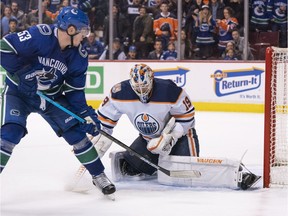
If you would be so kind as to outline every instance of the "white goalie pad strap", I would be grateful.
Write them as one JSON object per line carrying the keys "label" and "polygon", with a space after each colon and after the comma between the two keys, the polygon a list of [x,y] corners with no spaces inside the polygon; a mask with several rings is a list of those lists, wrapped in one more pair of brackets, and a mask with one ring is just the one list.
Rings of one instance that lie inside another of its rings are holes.
{"label": "white goalie pad strap", "polygon": [[93,137],[91,141],[95,147],[100,158],[103,157],[103,156],[110,147],[112,143],[112,141],[106,137],[100,134],[97,136]]}
{"label": "white goalie pad strap", "polygon": [[183,178],[171,177],[166,175],[161,172],[158,172],[158,181],[160,184],[176,186],[201,187],[226,188],[237,189],[239,188],[238,184],[242,181],[242,173],[239,169],[240,165],[240,161],[232,160],[224,158],[208,158],[200,157],[178,156],[166,156],[159,158],[159,165],[166,169],[171,170],[197,170],[201,172],[201,176],[198,178]]}

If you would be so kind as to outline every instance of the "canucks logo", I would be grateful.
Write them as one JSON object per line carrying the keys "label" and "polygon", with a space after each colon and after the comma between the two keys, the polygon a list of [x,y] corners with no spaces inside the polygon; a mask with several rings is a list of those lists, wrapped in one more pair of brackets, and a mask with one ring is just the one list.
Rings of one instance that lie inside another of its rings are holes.
{"label": "canucks logo", "polygon": [[44,71],[43,73],[39,74],[38,79],[38,89],[41,90],[46,90],[50,88],[51,84],[57,80],[58,76],[56,74],[56,69],[52,68],[48,71]]}
{"label": "canucks logo", "polygon": [[159,129],[159,124],[156,119],[151,116],[151,115],[144,113],[137,115],[136,118],[134,120],[134,124],[138,131],[144,135],[152,135],[156,133]]}

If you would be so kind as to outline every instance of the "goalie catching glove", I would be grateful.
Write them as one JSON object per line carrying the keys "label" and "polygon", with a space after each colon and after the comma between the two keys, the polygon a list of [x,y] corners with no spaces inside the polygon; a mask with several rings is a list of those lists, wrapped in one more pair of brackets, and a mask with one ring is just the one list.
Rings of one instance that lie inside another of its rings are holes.
{"label": "goalie catching glove", "polygon": [[99,119],[98,121],[98,116],[95,111],[91,106],[88,106],[88,107],[80,112],[80,116],[86,121],[85,123],[81,123],[80,126],[81,130],[93,136],[95,136],[99,135],[99,130],[101,129],[101,125]]}
{"label": "goalie catching glove", "polygon": [[169,155],[173,147],[176,143],[180,137],[182,137],[184,133],[184,129],[180,123],[175,123],[175,119],[176,118],[172,117],[167,124],[163,130],[161,136],[153,139],[148,142],[147,147],[148,150],[155,154],[159,154],[160,155],[165,156]]}

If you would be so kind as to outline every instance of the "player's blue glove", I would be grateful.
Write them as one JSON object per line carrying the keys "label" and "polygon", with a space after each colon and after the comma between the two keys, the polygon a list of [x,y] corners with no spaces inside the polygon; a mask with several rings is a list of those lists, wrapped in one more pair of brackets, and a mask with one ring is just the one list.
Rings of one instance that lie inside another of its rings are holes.
{"label": "player's blue glove", "polygon": [[37,80],[37,72],[35,71],[41,70],[44,68],[40,65],[35,66],[29,65],[16,72],[16,75],[17,73],[19,79],[18,86],[18,90],[22,93],[28,96],[32,96],[36,95],[38,85]]}
{"label": "player's blue glove", "polygon": [[101,130],[101,125],[99,119],[98,121],[98,116],[95,111],[91,106],[88,106],[87,108],[80,112],[80,116],[87,121],[85,123],[81,123],[80,126],[81,130],[87,133],[92,135],[93,136],[97,136],[99,133],[100,128]]}

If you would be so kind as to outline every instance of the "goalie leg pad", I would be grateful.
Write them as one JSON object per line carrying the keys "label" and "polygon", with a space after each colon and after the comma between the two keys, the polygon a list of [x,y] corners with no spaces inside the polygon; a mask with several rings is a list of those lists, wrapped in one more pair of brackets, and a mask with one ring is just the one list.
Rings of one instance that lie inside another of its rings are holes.
{"label": "goalie leg pad", "polygon": [[166,175],[161,172],[158,172],[158,181],[160,184],[176,186],[197,187],[203,187],[224,188],[239,189],[239,184],[242,180],[242,172],[240,168],[240,162],[224,158],[206,158],[200,157],[178,156],[169,156],[165,157],[159,157],[159,165],[166,169],[171,170],[197,170],[201,172],[201,177],[197,178],[184,178],[170,177]]}

